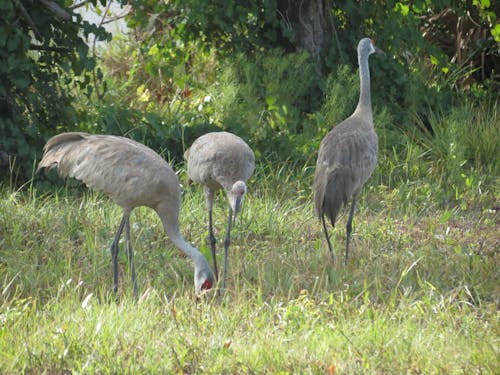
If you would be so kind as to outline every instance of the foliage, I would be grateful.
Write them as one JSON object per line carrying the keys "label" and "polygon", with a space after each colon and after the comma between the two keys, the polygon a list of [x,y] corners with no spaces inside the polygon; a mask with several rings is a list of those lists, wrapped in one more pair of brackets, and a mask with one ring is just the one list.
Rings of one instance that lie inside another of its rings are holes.
{"label": "foliage", "polygon": [[354,110],[357,104],[359,96],[359,72],[354,70],[350,65],[340,65],[335,73],[333,73],[329,76],[325,86],[325,97],[323,101],[323,105],[320,111],[323,125],[324,123],[323,136],[331,129],[332,125],[340,122],[350,115]]}
{"label": "foliage", "polygon": [[[194,140],[193,131],[204,132],[216,129],[214,126],[210,126],[205,117],[196,110],[188,110],[183,99],[178,96],[173,97],[170,102],[162,103],[161,106],[155,107],[155,111],[145,111],[132,107],[122,100],[125,94],[122,90],[128,85],[124,85],[120,88],[113,87],[107,91],[103,97],[103,102],[94,102],[85,98],[81,98],[78,108],[81,122],[77,129],[91,133],[122,135],[136,140],[156,150],[168,160],[178,162],[182,160],[182,155],[187,146],[185,139]],[[130,94],[131,101],[140,100],[142,94],[136,95]]]}
{"label": "foliage", "polygon": [[304,118],[304,114],[319,103],[318,84],[314,79],[314,67],[306,53],[284,54],[282,50],[272,50],[264,52],[258,52],[251,58],[241,54],[220,64],[218,71],[219,79],[206,89],[206,94],[210,99],[203,109],[217,126],[234,132],[249,140],[258,155],[276,156],[282,160],[284,155],[278,155],[288,149],[285,157],[304,158],[304,152],[300,147],[310,145],[310,137],[316,133],[314,122]]}
{"label": "foliage", "polygon": [[446,59],[450,62],[444,65],[439,61],[437,56],[430,57],[432,64],[437,65],[441,70],[445,79],[442,85],[447,84],[458,91],[462,89],[469,91],[478,83],[483,85],[493,92],[497,92],[500,87],[498,84],[500,75],[499,54],[500,40],[495,34],[495,30],[499,27],[496,14],[500,14],[500,7],[497,1],[494,6],[489,0],[481,1],[476,0],[472,2],[463,2],[458,6],[454,3],[431,7],[431,12],[427,11],[426,21],[422,26],[422,32],[426,39],[435,45],[439,45],[446,54]]}
{"label": "foliage", "polygon": [[92,124],[88,131],[110,134],[126,135],[146,144],[159,152],[168,154],[169,159],[181,160],[183,152],[196,136],[208,131],[217,129],[207,114],[200,110],[203,106],[205,96],[203,90],[212,78],[215,64],[211,53],[202,51],[195,42],[188,47],[191,62],[187,64],[183,52],[173,45],[171,51],[159,41],[149,46],[142,41],[136,42],[130,39],[117,38],[107,49],[101,51],[107,89],[100,100],[80,96],[78,106],[81,116],[81,127]]}
{"label": "foliage", "polygon": [[[354,0],[324,5],[317,1],[315,12],[326,12],[325,20],[315,27],[324,29],[331,37],[321,53],[324,65],[328,67],[327,74],[340,63],[355,62],[351,50],[362,36],[372,36],[393,55],[401,57],[412,55],[428,58],[447,72],[460,67],[463,61],[474,62],[468,71],[473,72],[479,65],[476,57],[482,54],[489,60],[491,54],[498,54],[498,25],[497,21],[498,5],[494,6],[489,0],[466,2],[421,0],[417,1],[376,1],[366,2]],[[248,1],[243,4],[237,1],[201,1],[183,0],[161,3],[149,0],[132,2],[134,12],[128,25],[148,31],[148,38],[159,39],[154,35],[169,35],[171,40],[180,40],[185,45],[196,40],[217,48],[220,54],[244,53],[250,55],[260,50],[278,47],[290,52],[297,48],[308,48],[296,40],[309,24],[305,14],[314,0],[304,2],[265,0]],[[441,51],[446,51],[450,59],[443,58]],[[461,35],[453,34],[457,26]],[[489,65],[487,75],[493,73]],[[456,66],[450,62],[457,58]],[[388,69],[394,72],[394,66]],[[393,82],[400,86],[402,82]],[[473,44],[480,47],[474,49]]]}
{"label": "foliage", "polygon": [[[440,39],[424,38],[420,30],[428,23],[439,24],[432,16],[455,5],[449,2],[361,2],[353,1],[331,4],[330,15],[336,36],[323,51],[324,79],[317,80],[318,73],[313,60],[307,57],[305,51],[293,52],[293,38],[280,10],[282,5],[271,1],[239,3],[225,2],[224,8],[216,3],[182,1],[165,3],[138,1],[133,4],[133,13],[129,19],[129,26],[135,28],[136,47],[131,40],[123,53],[116,49],[117,58],[111,60],[121,62],[131,59],[127,75],[116,75],[129,81],[122,95],[142,96],[141,101],[148,106],[137,105],[145,111],[163,112],[165,102],[168,106],[182,98],[182,109],[190,114],[191,121],[183,122],[183,143],[188,144],[193,136],[214,126],[234,131],[249,140],[259,154],[289,155],[289,150],[295,150],[297,159],[306,160],[313,154],[321,134],[348,113],[357,83],[355,46],[361,36],[376,35],[378,45],[387,51],[388,59],[371,58],[374,106],[379,112],[392,113],[384,128],[391,132],[395,126],[411,129],[418,117],[428,128],[431,114],[451,105],[458,83],[469,77],[473,69],[451,63],[451,57],[444,54]],[[480,6],[461,4],[458,13],[483,10],[485,20],[496,13],[483,2]],[[338,67],[352,66],[351,73]],[[175,122],[165,121],[166,126],[176,126]],[[328,92],[334,86],[338,93]],[[271,15],[277,13],[277,22]],[[112,72],[117,64],[111,64]],[[297,94],[295,100],[289,94]],[[348,90],[343,86],[348,81]],[[334,112],[342,115],[330,116]],[[149,140],[148,144],[159,143]],[[247,22],[249,16],[254,22]],[[374,21],[384,19],[384,23]]]}
{"label": "foliage", "polygon": [[[382,62],[375,62],[374,79],[380,91],[386,93],[380,102],[392,105],[392,110],[398,112],[396,119],[400,125],[408,121],[404,116],[409,104],[411,109],[416,106],[418,111],[439,99],[439,103],[444,106],[447,99],[446,91],[456,85],[461,85],[474,74],[477,82],[494,84],[495,71],[495,58],[498,54],[498,46],[491,35],[495,31],[497,9],[486,1],[474,3],[446,1],[389,2],[383,1],[362,2],[358,1],[346,1],[328,5],[329,20],[324,27],[331,28],[329,34],[334,35],[321,51],[322,60],[318,63],[326,68],[321,70],[324,77],[335,71],[340,64],[356,65],[355,48],[359,39],[365,36],[373,36],[390,57]],[[206,2],[184,0],[160,4],[153,2],[137,2],[137,8],[130,22],[131,26],[148,30],[146,41],[162,40],[169,51],[177,40],[177,46],[186,46],[195,39],[204,45],[215,46],[220,57],[231,56],[242,53],[249,58],[259,51],[277,48],[290,52],[302,50],[294,40],[302,24],[290,18],[296,7],[307,7],[303,3],[266,1],[251,1],[242,5],[237,2],[227,1],[222,5],[212,1]],[[453,40],[453,27],[458,23],[464,30],[460,40]],[[480,55],[486,58],[487,64],[482,66],[478,60]],[[449,45],[463,45],[460,49],[450,49]],[[426,65],[423,81],[421,75],[422,65]],[[438,96],[431,92],[436,89],[442,93]],[[428,73],[433,67],[434,71],[430,79]],[[479,68],[482,72],[481,76],[476,74]],[[418,94],[410,99],[408,94]],[[418,81],[412,77],[416,72]]]}
{"label": "foliage", "polygon": [[499,146],[496,140],[500,134],[500,130],[498,126],[500,119],[497,106],[491,106],[479,103],[467,103],[462,106],[453,108],[449,115],[436,114],[431,123],[432,135],[425,128],[420,138],[422,142],[430,152],[430,156],[434,159],[434,166],[450,175],[455,174],[455,168],[462,166],[470,166],[476,168],[492,168],[491,172],[498,172],[499,164],[498,158]]}
{"label": "foliage", "polygon": [[75,87],[89,94],[92,92],[91,76],[90,72],[95,68],[98,76],[101,70],[96,67],[96,61],[90,56],[85,39],[92,33],[101,40],[110,39],[105,30],[85,22],[66,7],[73,1],[61,0],[54,3],[59,12],[55,13],[42,2],[21,0],[1,2],[0,11],[0,108],[2,115],[0,121],[0,151],[5,151],[16,158],[16,172],[20,173],[22,179],[30,176],[34,157],[39,154],[47,137],[59,131],[72,129],[77,121],[72,105],[73,97],[70,90]]}
{"label": "foliage", "polygon": [[181,40],[185,46],[193,41],[202,40],[213,46],[222,53],[254,52],[262,48],[278,47],[277,41],[279,37],[280,21],[276,13],[277,2],[273,0],[255,0],[246,2],[213,0],[194,1],[190,0],[179,0],[171,2],[159,2],[152,0],[137,0],[132,2],[134,13],[128,25],[147,31],[150,38],[157,34],[167,35],[173,40]]}
{"label": "foliage", "polygon": [[[7,73],[1,82],[0,105],[9,115],[1,119],[0,171],[5,164],[5,150],[18,157],[17,166],[22,172],[21,182],[31,176],[33,161],[40,155],[43,142],[56,132],[75,130],[126,135],[145,143],[172,160],[179,161],[183,151],[195,137],[210,130],[227,129],[238,133],[248,140],[258,155],[273,155],[273,160],[282,159],[281,155],[303,161],[312,161],[320,139],[333,125],[350,113],[357,96],[358,79],[355,47],[360,37],[373,36],[388,58],[371,57],[373,105],[387,152],[392,152],[391,142],[399,127],[410,132],[416,127],[432,131],[433,114],[442,112],[444,117],[454,105],[460,105],[466,96],[491,96],[491,104],[498,100],[495,58],[499,53],[495,38],[497,6],[487,1],[458,2],[448,1],[351,1],[326,3],[328,20],[324,25],[332,36],[322,48],[319,61],[298,44],[300,22],[295,22],[297,7],[308,6],[313,2],[277,2],[273,0],[252,0],[243,4],[235,1],[215,2],[183,0],[165,2],[137,0],[131,2],[131,11],[127,19],[131,32],[128,38],[115,40],[100,52],[102,59],[92,60],[85,41],[92,32],[100,39],[109,38],[101,28],[83,22],[76,16],[76,22],[63,21],[47,9],[43,2],[18,1],[3,5],[6,11],[2,15],[3,68]],[[460,43],[453,39],[452,25],[460,26]],[[66,13],[71,11],[70,2],[61,0],[57,2]],[[41,35],[41,40],[31,39],[33,24]],[[404,150],[396,144],[399,158],[405,158]],[[25,9],[34,23],[30,24],[20,9]],[[461,49],[449,48],[459,44],[465,46]]]}
{"label": "foliage", "polygon": [[[500,171],[500,164],[497,156],[500,151],[497,140],[500,135],[498,106],[485,103],[468,102],[453,108],[449,114],[437,113],[431,117],[430,126],[430,131],[425,127],[420,131],[413,132],[416,145],[421,148],[423,157],[428,160],[428,167],[427,174],[436,177],[435,184],[443,189],[445,199],[460,205],[464,204],[465,197],[483,189],[489,189],[495,181]],[[484,177],[479,179],[478,174]]]}
{"label": "foliage", "polygon": [[[167,149],[172,159],[181,160],[183,149],[191,144],[195,138],[208,131],[225,129],[234,132],[247,139],[258,155],[279,153],[283,149],[297,149],[296,157],[301,158],[311,153],[310,137],[316,133],[313,120],[304,120],[304,115],[313,105],[318,106],[320,102],[318,83],[310,78],[314,75],[314,66],[306,53],[285,54],[282,50],[261,51],[251,58],[241,54],[215,62],[213,51],[205,52],[199,50],[196,44],[191,44],[189,50],[194,53],[189,64],[177,61],[178,65],[170,73],[163,70],[162,59],[155,57],[160,50],[157,46],[142,53],[133,52],[138,50],[124,45],[118,40],[118,48],[113,48],[104,52],[106,79],[109,89],[102,99],[105,105],[82,99],[81,108],[89,117],[82,122],[95,124],[94,131],[132,136],[158,150]],[[109,121],[109,111],[113,110],[125,114]],[[158,121],[151,121],[151,114],[158,115]],[[128,58],[132,60],[129,64],[119,65]],[[164,74],[172,74],[168,80],[162,79]]]}

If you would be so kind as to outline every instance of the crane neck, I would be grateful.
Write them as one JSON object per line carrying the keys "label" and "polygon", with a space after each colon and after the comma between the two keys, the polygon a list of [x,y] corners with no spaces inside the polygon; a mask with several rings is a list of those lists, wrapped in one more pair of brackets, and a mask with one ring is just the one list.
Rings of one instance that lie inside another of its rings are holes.
{"label": "crane neck", "polygon": [[162,221],[164,229],[170,239],[174,245],[193,261],[196,271],[206,266],[209,268],[206,260],[202,253],[187,242],[180,233],[178,222],[178,216],[174,215],[174,211],[168,207],[160,206],[155,208]]}
{"label": "crane neck", "polygon": [[190,258],[193,262],[195,270],[198,270],[205,267],[211,268],[208,265],[207,261],[201,252],[197,249],[189,244],[181,235],[178,231],[172,231],[171,228],[168,231],[166,227],[165,230],[167,232],[168,236],[174,245]]}
{"label": "crane neck", "polygon": [[358,54],[358,59],[360,78],[360,92],[358,104],[356,108],[355,113],[371,120],[373,118],[371,102],[370,72],[368,59],[369,55],[362,54]]}
{"label": "crane neck", "polygon": [[179,229],[179,219],[180,199],[176,198],[177,199],[169,199],[159,204],[154,208],[163,223],[164,229],[173,244],[187,256],[191,259],[194,265],[194,283],[196,293],[200,293],[203,289],[207,289],[211,288],[214,280],[214,276],[206,259],[202,253],[197,249],[189,244],[181,235]]}

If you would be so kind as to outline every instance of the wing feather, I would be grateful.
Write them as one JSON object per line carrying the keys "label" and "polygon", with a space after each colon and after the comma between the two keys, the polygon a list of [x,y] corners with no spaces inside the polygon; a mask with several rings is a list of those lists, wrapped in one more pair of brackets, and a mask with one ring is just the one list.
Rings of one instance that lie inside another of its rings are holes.
{"label": "wing feather", "polygon": [[104,193],[123,206],[132,207],[143,205],[154,207],[160,202],[171,196],[174,203],[180,193],[180,188],[177,176],[167,162],[151,149],[139,143],[124,137],[105,135],[91,135],[84,133],[63,133],[50,139],[44,149],[44,154],[38,168],[57,168],[60,177],[73,177],[83,182],[89,187]]}
{"label": "wing feather", "polygon": [[351,117],[335,127],[323,139],[320,146],[313,185],[315,212],[320,218],[324,213],[328,216],[333,224],[342,204],[346,203],[359,193],[363,185],[372,173],[376,165],[378,149],[378,139],[372,127],[367,124],[363,125],[359,120]]}

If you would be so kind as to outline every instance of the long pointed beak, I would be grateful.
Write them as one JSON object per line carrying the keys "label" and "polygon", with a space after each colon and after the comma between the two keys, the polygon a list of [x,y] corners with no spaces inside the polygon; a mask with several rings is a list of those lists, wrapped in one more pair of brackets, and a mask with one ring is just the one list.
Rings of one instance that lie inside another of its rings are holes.
{"label": "long pointed beak", "polygon": [[242,206],[243,202],[243,196],[237,196],[239,197],[235,197],[231,205],[232,207],[233,215],[232,219],[233,223],[235,222],[237,213],[241,211]]}
{"label": "long pointed beak", "polygon": [[386,56],[386,53],[381,49],[376,46],[374,46],[375,50],[375,53],[378,54],[385,56]]}
{"label": "long pointed beak", "polygon": [[241,210],[244,196],[246,192],[246,186],[245,182],[240,180],[235,182],[232,186],[231,190],[227,192],[229,201],[232,211],[233,215],[232,222],[234,223],[237,213]]}

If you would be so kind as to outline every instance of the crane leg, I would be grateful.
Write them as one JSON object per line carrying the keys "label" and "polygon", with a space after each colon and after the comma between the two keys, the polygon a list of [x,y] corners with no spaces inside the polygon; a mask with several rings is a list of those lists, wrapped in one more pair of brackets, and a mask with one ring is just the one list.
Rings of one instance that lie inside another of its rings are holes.
{"label": "crane leg", "polygon": [[231,225],[233,221],[233,212],[231,207],[229,207],[229,213],[226,231],[226,234],[224,244],[224,263],[223,278],[221,291],[222,295],[224,292],[227,274],[228,252],[229,247],[230,243],[230,237]]}
{"label": "crane leg", "polygon": [[125,224],[128,220],[129,215],[124,212],[121,222],[117,231],[115,237],[111,246],[111,253],[112,257],[113,269],[114,293],[116,293],[118,289],[118,260],[117,260],[119,249],[119,240],[123,231]]}
{"label": "crane leg", "polygon": [[323,213],[321,216],[321,219],[325,235],[328,246],[332,259],[333,260],[335,259],[334,255],[327,228],[326,222]]}
{"label": "crane leg", "polygon": [[352,230],[352,223],[355,207],[356,200],[354,197],[352,200],[349,216],[348,219],[346,226],[346,242],[345,261],[345,265],[347,265],[350,238]]}
{"label": "crane leg", "polygon": [[214,264],[214,271],[216,280],[218,280],[218,270],[216,258],[216,239],[213,232],[212,210],[213,209],[208,209],[209,223],[209,240],[211,248],[213,262]]}
{"label": "crane leg", "polygon": [[125,224],[126,238],[126,251],[128,258],[131,275],[131,277],[133,288],[134,297],[136,297],[137,299],[138,293],[138,289],[136,280],[136,276],[134,264],[133,259],[133,252],[131,243],[130,228],[130,221],[128,216]]}

